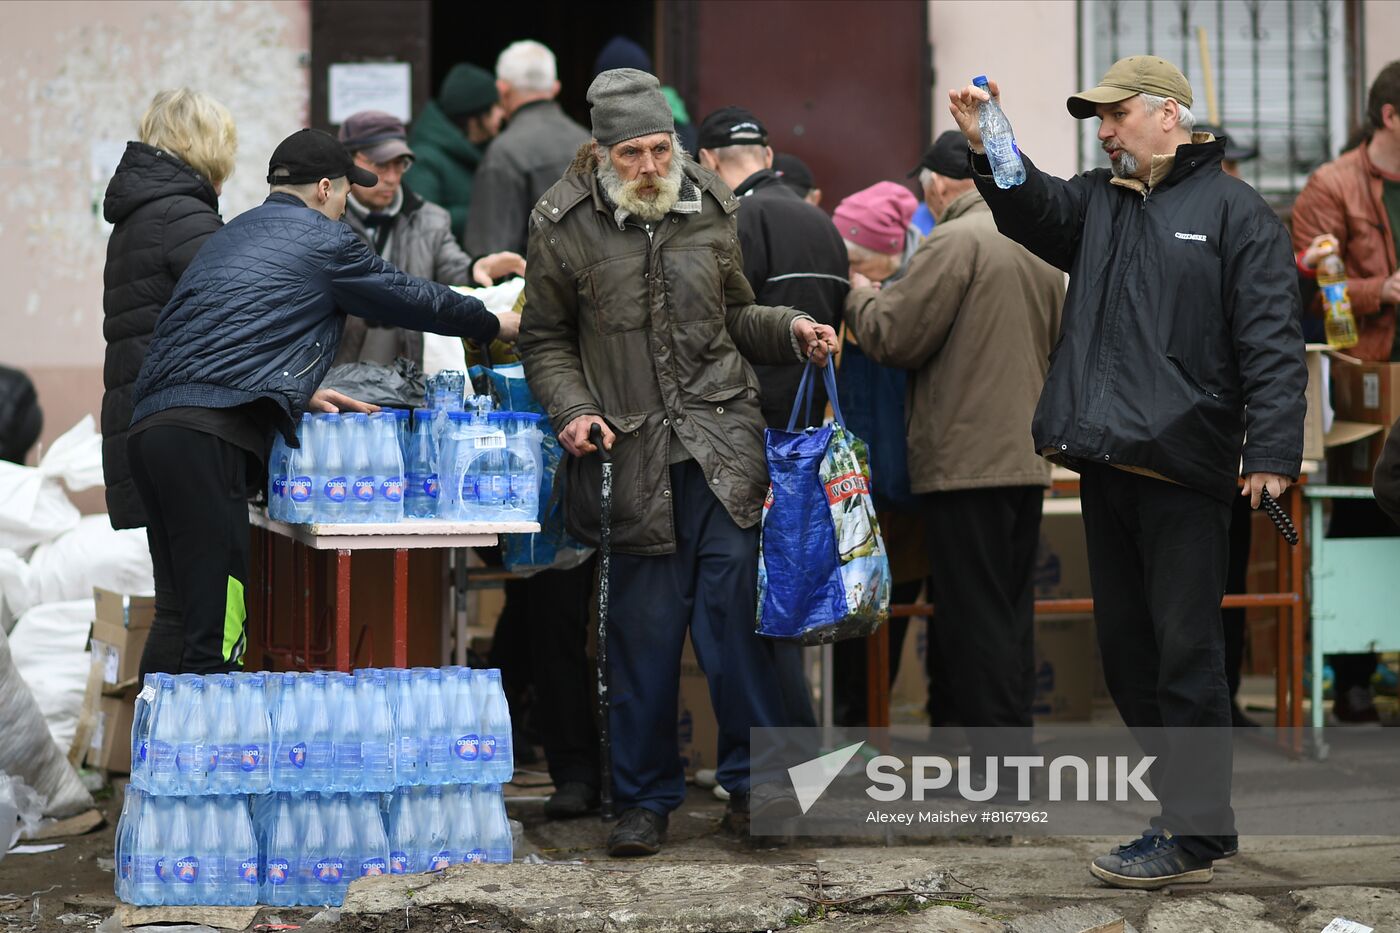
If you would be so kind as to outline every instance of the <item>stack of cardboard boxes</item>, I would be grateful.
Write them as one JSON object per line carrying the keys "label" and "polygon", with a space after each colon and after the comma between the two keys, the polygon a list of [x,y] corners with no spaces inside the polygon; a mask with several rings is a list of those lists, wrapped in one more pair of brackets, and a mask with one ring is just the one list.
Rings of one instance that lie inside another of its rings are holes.
{"label": "stack of cardboard boxes", "polygon": [[154,617],[154,598],[125,595],[95,587],[94,594],[96,610],[91,636],[92,663],[83,710],[70,757],[75,763],[112,773],[130,773],[130,739],[135,700],[139,687],[140,660]]}
{"label": "stack of cardboard boxes", "polygon": [[[1330,353],[1331,403],[1337,419],[1327,437],[1328,457],[1328,481],[1333,484],[1371,486],[1374,470],[1389,431],[1400,416],[1400,363],[1363,362],[1339,353]],[[1333,443],[1333,435],[1341,425],[1351,425],[1345,438]]]}

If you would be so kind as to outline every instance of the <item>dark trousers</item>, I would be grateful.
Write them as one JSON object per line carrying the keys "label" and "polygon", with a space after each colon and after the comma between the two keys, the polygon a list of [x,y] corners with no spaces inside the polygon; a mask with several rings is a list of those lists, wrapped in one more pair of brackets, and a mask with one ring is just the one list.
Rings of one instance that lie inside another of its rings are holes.
{"label": "dark trousers", "polygon": [[[1028,754],[1031,750],[1032,705],[1034,698],[1034,605],[1033,572],[1044,499],[1043,486],[1016,486],[937,492],[923,497],[930,570],[930,598],[935,610],[929,626],[928,659],[930,681],[944,684],[942,691],[930,690],[932,722],[955,720],[965,727],[989,727],[997,730],[977,736],[978,754]],[[934,710],[934,700],[941,695],[954,706],[951,711]]]}
{"label": "dark trousers", "polygon": [[698,663],[707,676],[718,727],[717,781],[732,793],[745,793],[750,785],[749,728],[809,724],[790,722],[796,708],[792,685],[801,681],[800,647],[755,635],[758,528],[739,529],[712,492],[701,470],[693,460],[670,466],[671,497],[676,538],[675,553],[655,556],[612,555],[608,651],[614,791],[619,810],[640,806],[665,815],[679,806],[685,797],[685,777],[678,750],[677,723],[680,655],[688,628]]}
{"label": "dark trousers", "polygon": [[[1161,816],[1153,823],[1174,833],[1185,848],[1202,858],[1215,859],[1234,844],[1230,837],[1203,833],[1202,828],[1234,827],[1230,799],[1232,760],[1230,698],[1226,679],[1220,602],[1225,590],[1231,505],[1180,485],[1105,466],[1087,466],[1081,475],[1081,497],[1098,637],[1108,689],[1124,721],[1157,760],[1150,772],[1154,792],[1162,804]],[[1180,727],[1207,727],[1210,731],[1189,733]]]}
{"label": "dark trousers", "polygon": [[[1236,496],[1231,508],[1226,586],[1227,593],[1244,593],[1247,588],[1248,566],[1252,540],[1252,510],[1248,497]],[[1245,609],[1222,609],[1224,632],[1225,667],[1230,698],[1236,697],[1240,685],[1247,629]]]}
{"label": "dark trousers", "polygon": [[577,567],[565,570],[545,570],[526,579],[507,582],[507,598],[497,630],[525,631],[533,683],[534,701],[530,718],[543,746],[551,778],[556,786],[569,781],[597,786],[599,773],[593,670],[587,651],[595,561],[590,559]]}
{"label": "dark trousers", "polygon": [[128,436],[128,455],[132,476],[148,517],[148,540],[153,563],[156,602],[154,619],[141,661],[140,673],[205,674],[238,670],[246,644],[244,591],[248,577],[250,538],[247,505],[249,454],[211,434],[174,426],[158,426]]}

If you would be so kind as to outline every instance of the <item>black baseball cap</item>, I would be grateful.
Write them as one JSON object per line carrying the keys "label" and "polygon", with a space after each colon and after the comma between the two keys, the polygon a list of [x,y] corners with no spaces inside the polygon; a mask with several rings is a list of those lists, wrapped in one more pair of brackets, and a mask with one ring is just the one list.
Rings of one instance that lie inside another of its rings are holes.
{"label": "black baseball cap", "polygon": [[916,177],[922,169],[927,169],[946,178],[957,180],[966,179],[972,177],[968,154],[969,148],[964,134],[957,130],[948,130],[941,134],[924,154],[917,165],[907,173],[907,177]]}
{"label": "black baseball cap", "polygon": [[702,120],[698,132],[698,147],[704,149],[716,149],[730,146],[749,145],[767,146],[769,137],[765,128],[753,113],[742,107],[728,106],[712,112]]}
{"label": "black baseball cap", "polygon": [[374,173],[356,166],[351,155],[337,139],[324,131],[309,128],[300,130],[283,140],[275,149],[270,160],[267,181],[271,184],[297,185],[317,182],[323,178],[347,177],[352,184],[371,189],[378,184],[378,176]]}
{"label": "black baseball cap", "polygon": [[775,153],[773,161],[773,170],[785,184],[805,195],[816,187],[813,174],[808,166],[798,157],[789,153]]}
{"label": "black baseball cap", "polygon": [[1196,133],[1209,133],[1218,140],[1224,140],[1224,149],[1222,155],[1223,160],[1230,161],[1247,161],[1258,157],[1258,149],[1237,144],[1221,126],[1215,124],[1197,123],[1192,130]]}

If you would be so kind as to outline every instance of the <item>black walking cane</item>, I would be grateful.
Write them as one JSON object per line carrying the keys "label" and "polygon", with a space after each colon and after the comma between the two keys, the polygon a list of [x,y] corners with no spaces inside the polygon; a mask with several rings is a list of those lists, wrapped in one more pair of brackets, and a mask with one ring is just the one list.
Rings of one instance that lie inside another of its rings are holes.
{"label": "black walking cane", "polygon": [[600,814],[603,821],[613,820],[611,740],[610,735],[610,703],[607,666],[607,629],[610,595],[610,533],[613,466],[610,453],[604,445],[602,425],[595,423],[590,427],[589,440],[596,448],[602,463],[602,473],[600,503],[600,527],[598,621],[596,655],[596,668],[599,740],[600,744]]}

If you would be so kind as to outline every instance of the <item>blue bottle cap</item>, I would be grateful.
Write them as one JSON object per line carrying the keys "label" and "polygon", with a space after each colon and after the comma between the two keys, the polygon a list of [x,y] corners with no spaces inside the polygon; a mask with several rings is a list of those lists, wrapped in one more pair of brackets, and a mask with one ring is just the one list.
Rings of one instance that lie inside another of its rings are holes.
{"label": "blue bottle cap", "polygon": [[973,78],[973,84],[977,86],[986,87],[988,83],[987,75],[979,75]]}

